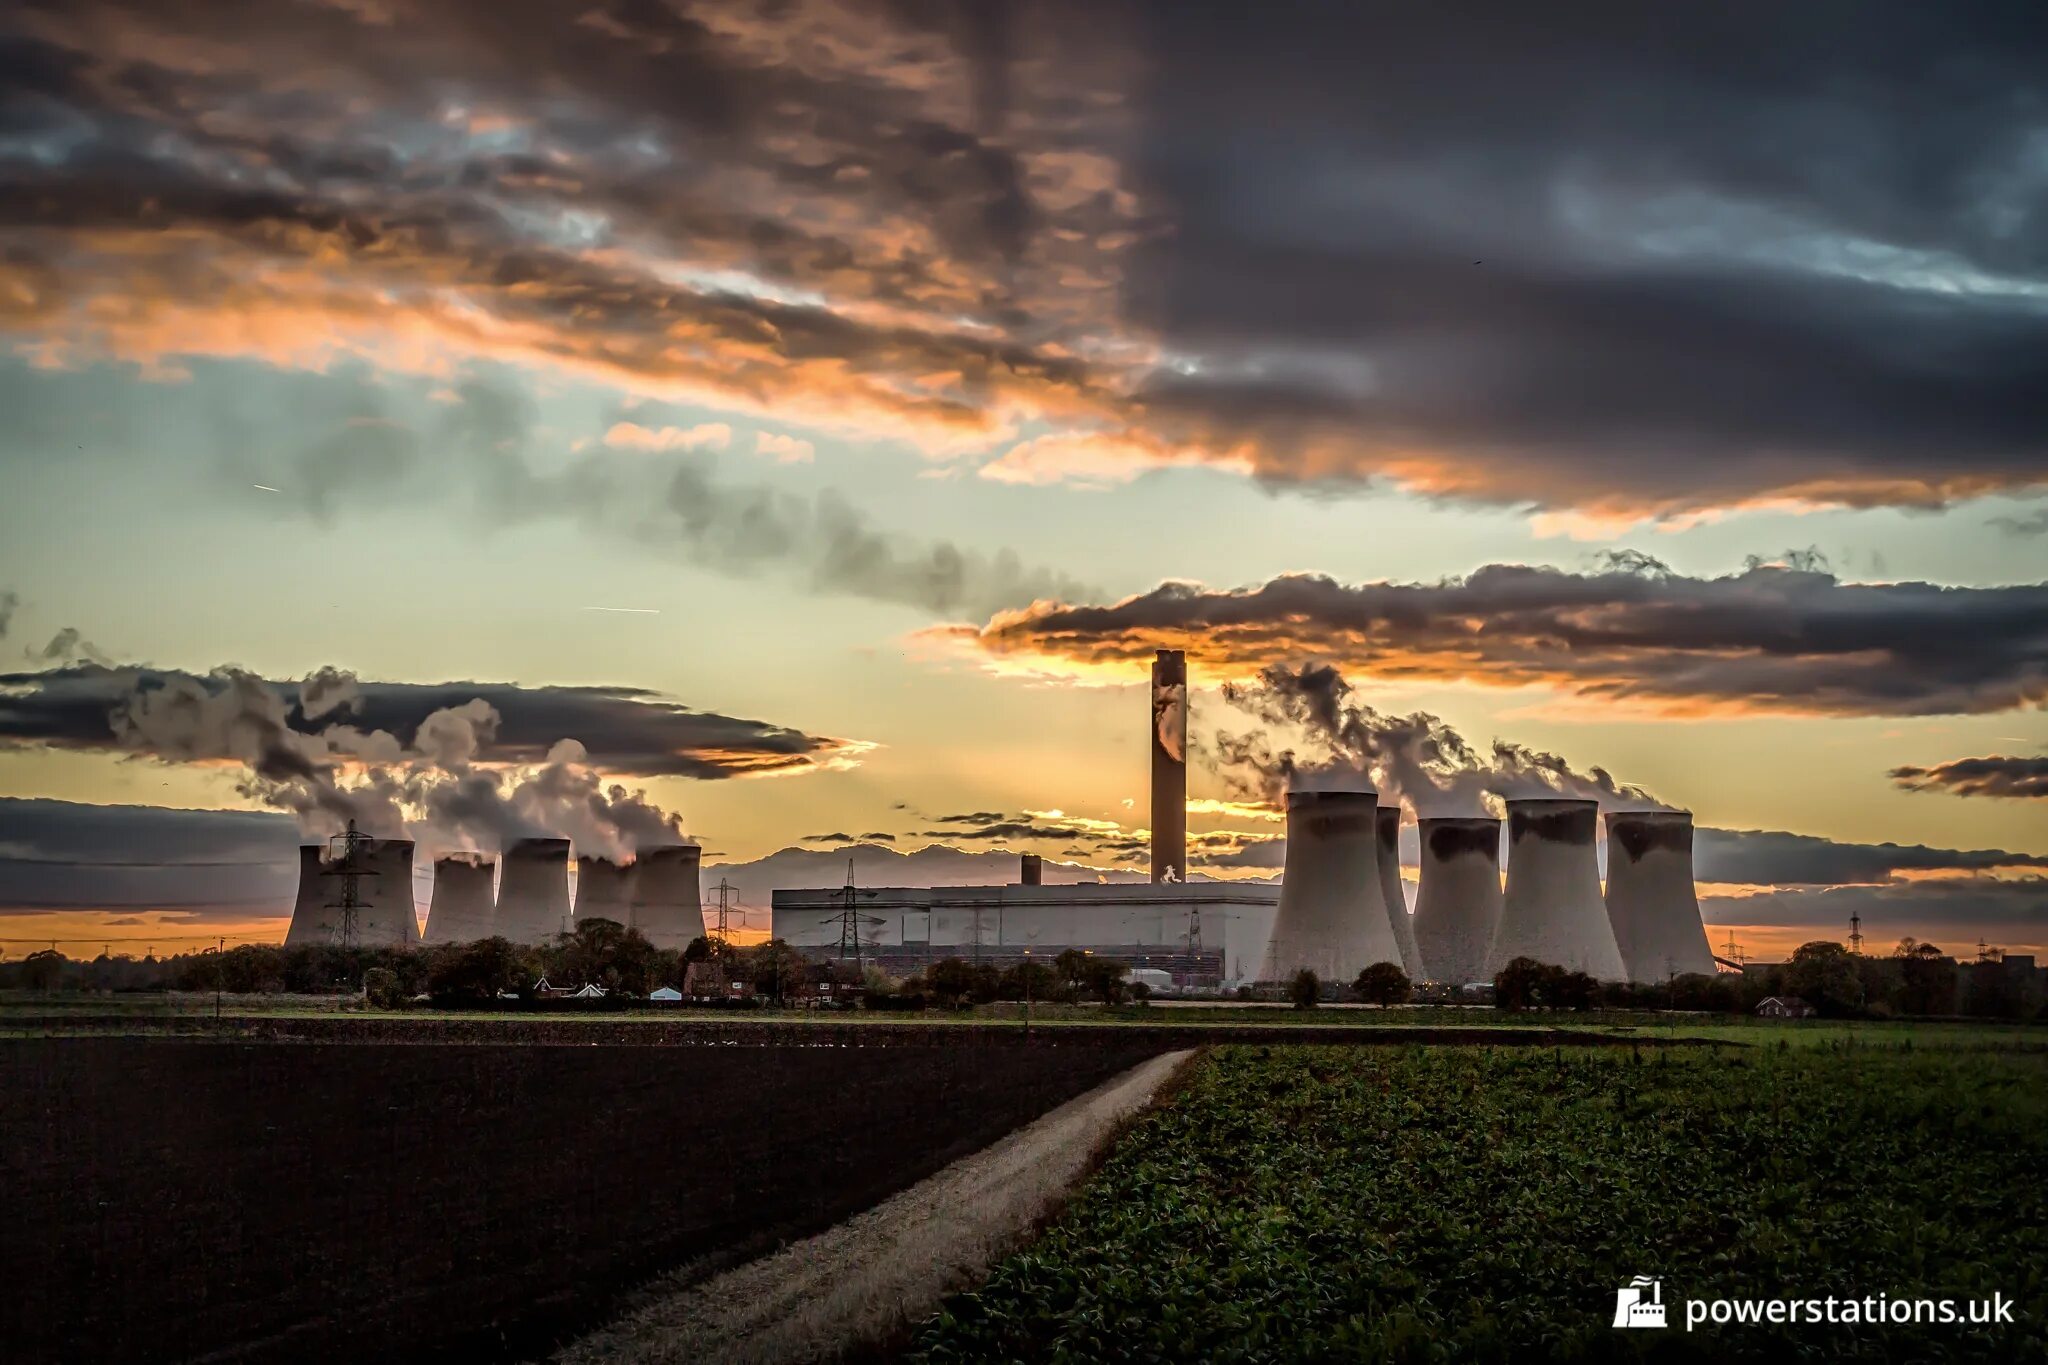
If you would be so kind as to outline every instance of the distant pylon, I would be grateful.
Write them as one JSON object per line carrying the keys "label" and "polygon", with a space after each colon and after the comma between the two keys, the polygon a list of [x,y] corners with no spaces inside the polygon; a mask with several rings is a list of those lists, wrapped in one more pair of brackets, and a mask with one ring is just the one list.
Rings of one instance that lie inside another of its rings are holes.
{"label": "distant pylon", "polygon": [[1860,929],[1860,914],[1852,912],[1851,921],[1851,933],[1849,937],[1849,949],[1851,953],[1860,956],[1862,952],[1863,938]]}
{"label": "distant pylon", "polygon": [[361,834],[351,818],[344,834],[330,837],[328,863],[322,874],[342,877],[341,900],[326,907],[341,912],[335,930],[341,947],[355,947],[359,915],[364,908],[359,885],[359,878],[378,875],[362,869],[361,856],[373,840],[368,836]]}

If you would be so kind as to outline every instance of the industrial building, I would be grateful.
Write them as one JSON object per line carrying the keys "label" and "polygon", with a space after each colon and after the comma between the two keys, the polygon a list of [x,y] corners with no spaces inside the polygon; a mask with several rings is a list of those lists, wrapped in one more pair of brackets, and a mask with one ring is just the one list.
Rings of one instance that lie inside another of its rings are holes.
{"label": "industrial building", "polygon": [[858,934],[860,960],[897,975],[909,975],[938,960],[954,958],[1006,968],[1028,960],[1048,963],[1068,948],[1112,958],[1133,968],[1166,971],[1181,986],[1212,987],[1253,977],[1272,930],[1280,890],[1268,883],[1205,882],[1029,884],[1010,885],[886,888],[823,889],[774,890],[771,903],[772,936],[814,957],[839,957],[849,929]]}
{"label": "industrial building", "polygon": [[462,942],[491,936],[494,925],[493,897],[496,868],[494,861],[480,855],[461,853],[438,857],[433,866],[433,885],[423,941],[430,944]]}
{"label": "industrial building", "polygon": [[570,840],[560,838],[522,838],[511,843],[504,853],[493,926],[494,935],[518,943],[544,943],[570,927],[568,872]]}
{"label": "industrial building", "polygon": [[[413,841],[402,839],[376,839],[351,834],[354,876],[344,875],[346,854],[331,858],[326,843],[300,846],[300,882],[285,942],[288,946],[305,943],[347,943],[360,946],[412,946],[421,941],[412,892]],[[356,904],[344,909],[349,882],[354,884]]]}
{"label": "industrial building", "polygon": [[1413,928],[1413,918],[1409,910],[1400,874],[1399,835],[1401,824],[1401,810],[1398,804],[1378,805],[1376,817],[1377,852],[1376,858],[1382,894],[1400,953],[1399,963],[1410,980],[1417,982],[1429,979]]}

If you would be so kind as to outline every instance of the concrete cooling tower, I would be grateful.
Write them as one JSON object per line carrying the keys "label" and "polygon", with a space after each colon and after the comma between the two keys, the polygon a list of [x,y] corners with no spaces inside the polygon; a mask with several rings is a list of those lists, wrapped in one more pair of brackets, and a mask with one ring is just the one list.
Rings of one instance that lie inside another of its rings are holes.
{"label": "concrete cooling tower", "polygon": [[472,854],[454,854],[435,861],[433,885],[423,941],[431,944],[467,942],[491,937],[495,933],[493,895],[496,868],[493,860]]}
{"label": "concrete cooling tower", "polygon": [[1401,955],[1399,961],[1405,974],[1413,981],[1426,981],[1424,957],[1419,950],[1400,875],[1399,836],[1402,809],[1397,805],[1379,805],[1376,814],[1376,858],[1383,899],[1388,909],[1390,924]]}
{"label": "concrete cooling tower", "polygon": [[1626,974],[1602,897],[1597,859],[1598,803],[1591,800],[1545,798],[1508,801],[1509,863],[1502,911],[1487,958],[1484,979],[1491,979],[1507,962],[1520,957],[1583,972],[1603,981],[1622,981]]}
{"label": "concrete cooling tower", "polygon": [[1325,982],[1348,985],[1367,965],[1402,961],[1382,892],[1377,865],[1376,817],[1377,797],[1373,792],[1337,791],[1288,793],[1286,842],[1281,894],[1260,980],[1284,982],[1305,966]]}
{"label": "concrete cooling tower", "polygon": [[516,943],[545,943],[567,929],[570,910],[567,873],[570,844],[566,838],[525,838],[513,842],[504,852],[494,920],[497,935]]}
{"label": "concrete cooling tower", "polygon": [[286,946],[335,941],[331,931],[333,916],[325,905],[338,889],[339,879],[324,876],[326,845],[322,843],[301,844],[299,851],[299,877],[294,906],[285,941]]}
{"label": "concrete cooling tower", "polygon": [[1606,906],[1621,957],[1630,981],[1655,984],[1686,973],[1713,975],[1717,970],[1702,922],[1693,882],[1693,822],[1690,812],[1611,812],[1606,816],[1608,836]]}
{"label": "concrete cooling tower", "polygon": [[1485,980],[1488,951],[1503,908],[1499,860],[1500,822],[1494,818],[1425,818],[1419,821],[1421,868],[1413,925],[1418,947],[1434,981],[1457,986]]}
{"label": "concrete cooling tower", "polygon": [[640,850],[636,863],[638,871],[633,885],[630,923],[657,947],[680,950],[704,933],[700,881],[701,847],[693,843]]}
{"label": "concrete cooling tower", "polygon": [[[412,867],[415,849],[414,841],[401,839],[369,839],[359,861],[366,875],[357,878],[357,894],[362,907],[357,911],[354,942],[364,946],[415,946],[421,939],[413,894]],[[328,876],[333,888],[332,901],[340,901],[346,877]],[[339,923],[341,911],[330,911]]]}
{"label": "concrete cooling tower", "polygon": [[634,886],[637,880],[637,864],[621,864],[600,856],[582,855],[577,858],[578,875],[574,914],[578,921],[590,918],[602,918],[630,926]]}

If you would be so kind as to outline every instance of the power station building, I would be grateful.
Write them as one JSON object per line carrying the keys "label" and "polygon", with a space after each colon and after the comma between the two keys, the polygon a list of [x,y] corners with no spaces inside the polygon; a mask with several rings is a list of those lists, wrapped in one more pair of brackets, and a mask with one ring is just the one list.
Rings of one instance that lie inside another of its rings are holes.
{"label": "power station building", "polygon": [[1036,884],[1021,882],[1012,885],[853,889],[850,915],[845,888],[774,890],[771,898],[772,936],[814,957],[838,957],[850,921],[859,935],[862,961],[905,976],[941,959],[954,958],[1005,968],[1030,960],[1047,963],[1069,948],[1112,958],[1132,968],[1167,971],[1178,985],[1201,987],[1254,978],[1271,933],[1281,891],[1269,883],[1200,882]]}

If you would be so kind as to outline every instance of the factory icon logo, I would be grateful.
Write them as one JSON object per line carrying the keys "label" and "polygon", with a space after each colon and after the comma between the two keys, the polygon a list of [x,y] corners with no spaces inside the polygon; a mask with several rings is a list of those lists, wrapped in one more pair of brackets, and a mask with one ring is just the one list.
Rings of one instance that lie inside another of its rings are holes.
{"label": "factory icon logo", "polygon": [[1635,1276],[1629,1284],[1617,1291],[1613,1324],[1614,1328],[1663,1328],[1667,1326],[1666,1309],[1661,1297],[1661,1281],[1655,1277]]}

